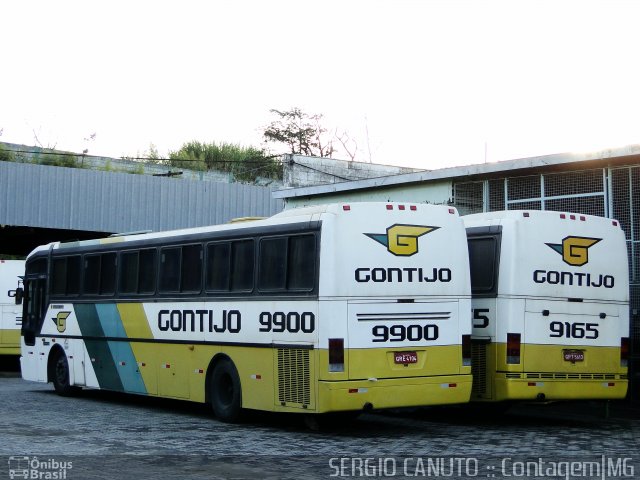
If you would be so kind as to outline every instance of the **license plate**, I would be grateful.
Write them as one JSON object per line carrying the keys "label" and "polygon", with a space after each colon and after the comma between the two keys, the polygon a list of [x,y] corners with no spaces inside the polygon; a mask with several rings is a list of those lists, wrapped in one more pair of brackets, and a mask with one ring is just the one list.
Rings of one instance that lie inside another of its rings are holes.
{"label": "license plate", "polygon": [[418,357],[416,352],[394,352],[394,362],[397,364],[414,364],[418,362]]}
{"label": "license plate", "polygon": [[577,362],[581,362],[585,360],[585,355],[583,351],[579,350],[563,350],[564,361],[568,361],[573,363]]}

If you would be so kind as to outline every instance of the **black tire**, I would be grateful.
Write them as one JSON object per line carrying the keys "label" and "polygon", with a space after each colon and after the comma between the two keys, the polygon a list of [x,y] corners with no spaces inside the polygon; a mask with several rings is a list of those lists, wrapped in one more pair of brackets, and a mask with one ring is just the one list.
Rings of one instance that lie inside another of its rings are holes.
{"label": "black tire", "polygon": [[59,350],[53,354],[50,376],[56,393],[61,396],[71,396],[76,394],[80,391],[80,387],[71,386],[70,384],[69,367],[67,359],[64,351]]}
{"label": "black tire", "polygon": [[236,368],[231,360],[226,358],[221,360],[216,364],[212,373],[210,385],[210,402],[215,415],[221,421],[229,423],[235,423],[241,420],[242,414],[242,396],[240,379]]}

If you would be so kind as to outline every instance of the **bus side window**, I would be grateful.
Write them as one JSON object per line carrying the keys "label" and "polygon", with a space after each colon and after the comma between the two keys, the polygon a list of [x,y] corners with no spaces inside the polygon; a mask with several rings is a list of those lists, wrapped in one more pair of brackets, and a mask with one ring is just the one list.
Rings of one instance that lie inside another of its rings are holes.
{"label": "bus side window", "polygon": [[290,237],[288,256],[287,289],[308,291],[313,289],[315,285],[315,270],[317,254],[316,247],[315,235],[302,235]]}
{"label": "bus side window", "polygon": [[72,255],[74,256],[56,257],[53,258],[51,294],[55,296],[75,296],[80,294],[82,264],[81,255]]}
{"label": "bus side window", "polygon": [[232,241],[231,264],[231,291],[253,291],[254,264],[254,240]]}
{"label": "bus side window", "polygon": [[208,244],[206,250],[205,287],[206,291],[228,291],[230,284],[230,252],[231,248],[229,242],[220,242]]}

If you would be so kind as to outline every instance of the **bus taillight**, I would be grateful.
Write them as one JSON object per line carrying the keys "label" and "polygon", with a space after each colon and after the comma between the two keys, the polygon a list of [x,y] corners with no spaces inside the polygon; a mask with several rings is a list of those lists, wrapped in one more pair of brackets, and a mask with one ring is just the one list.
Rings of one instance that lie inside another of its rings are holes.
{"label": "bus taillight", "polygon": [[329,340],[329,372],[344,372],[344,339],[340,338],[333,338]]}
{"label": "bus taillight", "polygon": [[621,349],[620,353],[621,363],[621,367],[628,367],[629,349],[629,338],[627,337],[622,337],[621,340]]}
{"label": "bus taillight", "polygon": [[462,358],[463,366],[471,366],[471,335],[462,335]]}
{"label": "bus taillight", "polygon": [[507,333],[507,350],[506,354],[507,358],[507,364],[519,364],[520,362],[521,338],[521,334],[517,333]]}

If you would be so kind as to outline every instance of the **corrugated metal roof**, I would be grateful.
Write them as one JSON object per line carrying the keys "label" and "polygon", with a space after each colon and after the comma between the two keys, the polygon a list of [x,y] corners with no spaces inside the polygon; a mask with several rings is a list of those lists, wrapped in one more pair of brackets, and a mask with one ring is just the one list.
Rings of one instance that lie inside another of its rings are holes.
{"label": "corrugated metal roof", "polygon": [[7,162],[0,162],[0,224],[8,225],[107,232],[146,230],[156,231],[218,224],[226,222],[233,218],[249,216],[270,216],[282,210],[282,201],[272,198],[272,188],[233,183],[233,184],[159,177]]}
{"label": "corrugated metal roof", "polygon": [[564,153],[464,166],[446,168],[435,170],[386,176],[354,181],[348,181],[317,186],[282,189],[274,192],[274,197],[283,199],[328,194],[363,189],[380,188],[392,186],[400,186],[404,184],[433,181],[452,180],[456,178],[478,175],[486,175],[501,172],[507,172],[515,170],[551,167],[600,160],[614,160],[620,158],[640,155],[640,144],[591,152],[573,153]]}

